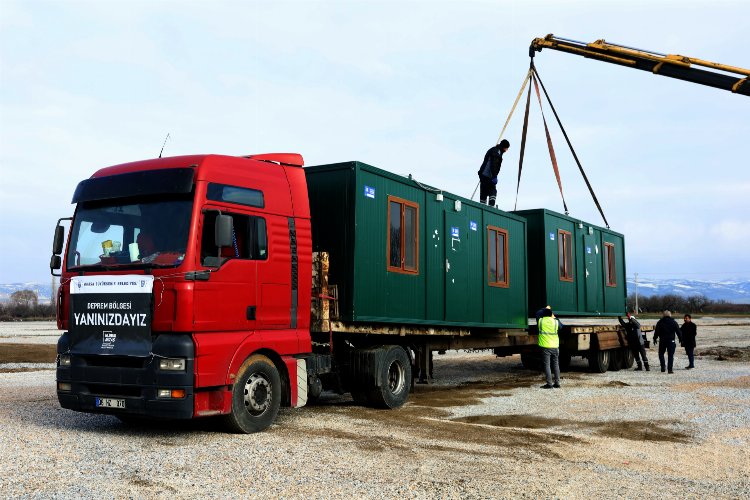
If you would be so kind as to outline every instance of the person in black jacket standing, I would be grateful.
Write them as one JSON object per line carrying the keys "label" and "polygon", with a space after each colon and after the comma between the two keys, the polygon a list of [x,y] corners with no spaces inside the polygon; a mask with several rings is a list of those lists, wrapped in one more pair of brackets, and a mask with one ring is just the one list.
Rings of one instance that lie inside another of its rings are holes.
{"label": "person in black jacket standing", "polygon": [[486,153],[483,161],[478,173],[480,181],[480,203],[487,204],[494,207],[496,202],[498,176],[501,166],[503,158],[503,154],[509,149],[509,141],[503,139],[499,144],[490,148]]}
{"label": "person in black jacket standing", "polygon": [[670,310],[665,310],[662,318],[656,323],[653,339],[654,343],[659,345],[659,358],[662,372],[665,372],[665,361],[664,356],[665,350],[668,354],[668,364],[667,366],[669,375],[673,373],[673,367],[674,355],[676,348],[675,336],[682,342],[682,334],[678,324],[671,316]]}
{"label": "person in black jacket standing", "polygon": [[690,314],[684,314],[684,322],[681,326],[680,329],[682,333],[682,346],[684,347],[690,364],[685,369],[694,369],[694,351],[696,344],[697,327],[693,321],[692,323],[692,318]]}
{"label": "person in black jacket standing", "polygon": [[645,371],[649,371],[649,364],[644,346],[644,341],[641,330],[641,326],[635,317],[629,311],[627,314],[628,322],[625,322],[619,315],[618,318],[619,323],[625,328],[628,345],[632,353],[637,364],[635,371],[641,371],[645,365]]}

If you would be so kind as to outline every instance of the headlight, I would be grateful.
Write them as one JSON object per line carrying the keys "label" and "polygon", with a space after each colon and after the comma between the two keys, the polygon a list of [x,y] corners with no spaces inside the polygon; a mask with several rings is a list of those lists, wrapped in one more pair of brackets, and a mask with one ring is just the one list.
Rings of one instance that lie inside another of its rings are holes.
{"label": "headlight", "polygon": [[68,355],[62,354],[60,355],[59,356],[59,366],[70,366],[71,362],[71,357]]}
{"label": "headlight", "polygon": [[181,358],[163,358],[159,360],[159,369],[167,371],[185,371],[186,364],[186,360]]}
{"label": "headlight", "polygon": [[70,383],[60,382],[58,382],[57,387],[58,391],[71,391],[72,387]]}

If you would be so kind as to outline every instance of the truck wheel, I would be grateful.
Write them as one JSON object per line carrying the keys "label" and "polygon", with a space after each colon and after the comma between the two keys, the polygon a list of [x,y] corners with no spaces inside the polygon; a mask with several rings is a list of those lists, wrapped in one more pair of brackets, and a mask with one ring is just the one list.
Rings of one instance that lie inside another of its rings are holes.
{"label": "truck wheel", "polygon": [[623,361],[623,365],[622,365],[624,369],[631,369],[635,361],[634,355],[632,351],[628,348],[623,348],[623,355],[622,357]]}
{"label": "truck wheel", "polygon": [[594,351],[590,353],[588,358],[590,370],[595,373],[605,373],[609,367],[610,357],[610,350],[602,350],[600,351]]}
{"label": "truck wheel", "polygon": [[411,362],[405,350],[399,346],[389,346],[382,359],[377,375],[379,384],[370,390],[368,399],[375,407],[386,408],[399,408],[407,401],[412,379]]}
{"label": "truck wheel", "polygon": [[610,353],[609,365],[608,367],[609,371],[619,371],[623,364],[623,354],[621,349],[613,349],[609,351]]}
{"label": "truck wheel", "polygon": [[237,378],[232,391],[232,398],[231,413],[224,416],[225,422],[230,430],[237,433],[252,433],[264,430],[274,422],[279,410],[281,398],[281,383],[278,371],[270,359],[262,355],[253,355],[248,358],[239,369]]}

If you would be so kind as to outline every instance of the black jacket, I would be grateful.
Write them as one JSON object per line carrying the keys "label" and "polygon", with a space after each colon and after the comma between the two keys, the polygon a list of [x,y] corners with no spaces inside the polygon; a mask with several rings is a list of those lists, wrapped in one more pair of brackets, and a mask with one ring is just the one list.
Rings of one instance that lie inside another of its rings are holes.
{"label": "black jacket", "polygon": [[696,344],[697,327],[692,321],[688,323],[683,323],[680,328],[682,335],[682,343],[683,347],[688,348],[695,348]]}
{"label": "black jacket", "polygon": [[487,180],[491,180],[497,177],[501,168],[503,156],[503,152],[499,145],[490,148],[486,153],[483,161],[478,172],[479,177]]}
{"label": "black jacket", "polygon": [[627,336],[628,344],[633,346],[638,345],[643,345],[644,342],[641,331],[641,326],[635,317],[631,316],[627,322],[620,317],[618,317],[618,320],[623,327],[625,328]]}
{"label": "black jacket", "polygon": [[672,317],[664,316],[656,323],[654,334],[654,342],[656,343],[658,338],[663,342],[674,343],[676,335],[682,343],[682,334],[678,324]]}

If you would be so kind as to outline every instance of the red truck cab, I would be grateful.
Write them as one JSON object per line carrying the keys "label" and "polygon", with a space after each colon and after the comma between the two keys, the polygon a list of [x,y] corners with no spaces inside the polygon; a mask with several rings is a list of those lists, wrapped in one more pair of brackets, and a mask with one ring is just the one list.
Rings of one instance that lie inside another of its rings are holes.
{"label": "red truck cab", "polygon": [[78,204],[69,230],[67,250],[62,256],[62,226],[57,227],[51,269],[62,269],[58,300],[58,328],[65,330],[58,343],[57,392],[61,406],[78,411],[114,414],[124,420],[134,417],[190,418],[224,414],[231,428],[242,433],[261,430],[272,423],[280,405],[303,406],[307,398],[306,355],[311,352],[310,322],[311,262],[310,214],[302,157],[297,154],[269,154],[244,157],[202,155],[155,159],[106,167],[78,185],[72,202]]}

